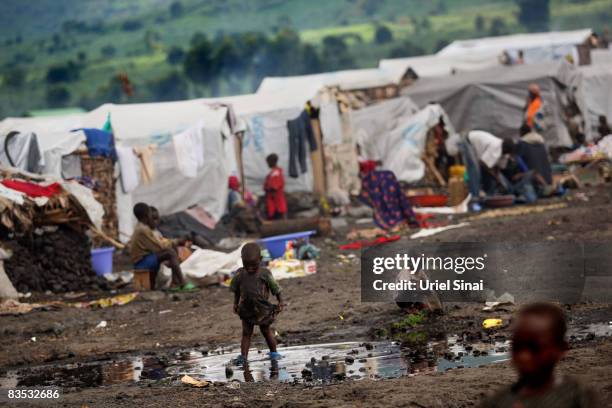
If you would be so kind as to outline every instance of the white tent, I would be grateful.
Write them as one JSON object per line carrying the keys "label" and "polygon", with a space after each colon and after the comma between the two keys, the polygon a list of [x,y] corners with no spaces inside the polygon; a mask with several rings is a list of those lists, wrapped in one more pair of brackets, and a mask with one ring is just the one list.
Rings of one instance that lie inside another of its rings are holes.
{"label": "white tent", "polygon": [[439,105],[431,104],[420,110],[408,96],[393,99],[353,112],[352,117],[353,132],[357,141],[360,145],[363,157],[370,160],[381,160],[383,169],[392,171],[400,181],[415,182],[423,178],[425,171],[425,166],[421,158],[425,145],[427,132],[443,118],[447,132],[451,135],[455,133],[451,123],[443,108]]}
{"label": "white tent", "polygon": [[592,140],[600,136],[597,134],[598,118],[601,115],[606,115],[609,123],[612,119],[612,64],[598,64],[600,65],[580,66],[571,82],[571,87],[574,94],[575,100],[583,116],[585,125],[584,132],[587,140]]}
{"label": "white tent", "polygon": [[497,55],[482,55],[474,53],[469,55],[444,57],[437,55],[429,55],[404,58],[384,59],[379,62],[379,67],[388,72],[399,81],[404,75],[408,69],[412,70],[417,76],[422,78],[444,76],[450,75],[458,72],[478,70],[500,65],[499,59]]}
{"label": "white tent", "polygon": [[315,93],[325,87],[338,87],[342,90],[354,90],[394,85],[398,83],[401,78],[396,78],[392,73],[380,68],[373,68],[369,69],[363,69],[347,70],[306,75],[299,76],[277,77],[268,77],[264,78],[257,91],[258,94],[282,91],[288,91],[302,93],[306,90],[308,92]]}
{"label": "white tent", "polygon": [[592,33],[591,28],[571,31],[555,31],[540,33],[517,34],[475,39],[454,41],[439,51],[436,55],[441,57],[464,56],[469,54],[498,56],[505,51],[509,53],[511,57],[517,57],[518,51],[522,50],[527,64],[558,60],[570,54],[577,58],[576,46],[587,40]]}
{"label": "white tent", "polygon": [[[232,171],[236,171],[236,161],[234,147],[234,138],[227,123],[227,107],[212,107],[199,100],[173,102],[117,105],[107,103],[88,113],[83,122],[84,127],[101,128],[109,116],[117,147],[141,147],[151,145],[157,146],[153,158],[155,176],[151,183],[146,184],[141,181],[134,190],[126,193],[122,188],[122,182],[117,185],[117,207],[119,219],[120,239],[125,240],[130,236],[133,229],[132,206],[139,201],[154,204],[159,210],[161,215],[182,211],[193,205],[198,204],[208,211],[215,219],[219,219],[225,210],[227,195],[227,180]],[[201,139],[204,151],[196,153],[202,157],[203,165],[198,168],[195,177],[188,177],[180,171],[179,160],[188,160],[188,157],[178,158],[173,140],[174,135],[191,130]]]}
{"label": "white tent", "polygon": [[261,93],[207,99],[201,100],[208,104],[225,104],[231,107],[245,131],[242,143],[242,157],[245,179],[245,184],[254,194],[262,194],[264,181],[269,169],[265,160],[266,156],[275,152],[279,157],[279,165],[285,171],[285,190],[289,192],[300,191],[312,191],[313,185],[312,163],[307,156],[307,172],[294,179],[288,176],[289,150],[287,121],[297,118],[304,109],[306,102],[314,98],[320,89],[316,86],[307,86],[296,90],[287,88]]}

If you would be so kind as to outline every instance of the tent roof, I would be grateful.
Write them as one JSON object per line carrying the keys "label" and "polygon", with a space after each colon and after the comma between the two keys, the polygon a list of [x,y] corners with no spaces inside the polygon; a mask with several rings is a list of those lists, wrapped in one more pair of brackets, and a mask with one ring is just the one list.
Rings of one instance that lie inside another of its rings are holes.
{"label": "tent roof", "polygon": [[190,100],[170,102],[129,104],[105,104],[86,114],[83,123],[83,127],[90,127],[101,128],[105,123],[109,114],[115,138],[118,142],[130,140],[143,140],[158,141],[189,128],[202,120],[205,127],[221,130],[226,117],[227,109],[219,107],[212,107],[202,101],[203,100]]}
{"label": "tent roof", "polygon": [[10,117],[6,118],[0,122],[0,135],[4,135],[11,131],[32,132],[40,134],[71,131],[73,129],[82,127],[82,120],[86,114],[69,114],[71,115],[59,116],[27,117]]}
{"label": "tent roof", "polygon": [[322,88],[330,86],[336,86],[344,90],[353,90],[385,86],[397,84],[401,78],[397,78],[386,70],[378,68],[370,68],[368,69],[360,69],[339,71],[307,75],[283,77],[266,77],[259,86],[257,93],[265,93],[276,92],[282,90],[287,90],[298,91],[302,89],[308,89],[316,93]]}
{"label": "tent roof", "polygon": [[478,70],[500,65],[499,59],[496,55],[492,56],[488,55],[480,55],[473,53],[473,54],[462,56],[453,56],[445,57],[437,55],[429,55],[405,58],[389,59],[384,59],[379,62],[379,67],[387,72],[398,81],[402,78],[407,70],[410,69],[416,73],[420,78],[450,75],[454,71],[460,72]]}
{"label": "tent roof", "polygon": [[457,73],[457,74],[442,78],[428,78],[419,80],[414,84],[404,89],[403,94],[410,96],[444,93],[446,91],[450,92],[461,87],[472,84],[488,85],[497,84],[506,84],[529,81],[533,81],[543,78],[553,77],[566,84],[567,73],[574,68],[569,63],[550,62],[552,63],[509,66],[499,66],[477,71]]}
{"label": "tent roof", "polygon": [[506,50],[514,50],[567,45],[576,45],[581,43],[587,39],[592,33],[591,28],[571,31],[554,31],[542,33],[517,34],[511,35],[465,40],[456,40],[439,51],[437,55],[442,56],[464,55],[471,52],[484,53],[494,53],[498,54]]}

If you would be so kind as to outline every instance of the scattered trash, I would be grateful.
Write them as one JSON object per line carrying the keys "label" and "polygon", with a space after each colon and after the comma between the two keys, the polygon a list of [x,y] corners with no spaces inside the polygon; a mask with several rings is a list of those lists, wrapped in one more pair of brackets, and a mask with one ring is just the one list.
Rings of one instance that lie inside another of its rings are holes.
{"label": "scattered trash", "polygon": [[339,249],[344,250],[357,250],[362,248],[374,246],[396,241],[402,238],[400,235],[394,235],[392,236],[382,236],[370,241],[359,241],[353,242],[340,246]]}
{"label": "scattered trash", "polygon": [[96,329],[102,328],[106,328],[107,326],[107,321],[103,320],[101,321],[100,321],[96,327]]}
{"label": "scattered trash", "polygon": [[8,299],[0,302],[0,315],[12,315],[23,314],[28,313],[35,309],[46,307],[42,304],[30,303],[22,303],[17,300],[13,299]]}
{"label": "scattered trash", "polygon": [[488,329],[494,328],[502,326],[503,322],[502,319],[492,318],[488,318],[490,319],[485,319],[482,324],[483,328]]}
{"label": "scattered trash", "polygon": [[512,305],[514,304],[514,297],[506,292],[497,298],[493,298],[492,300],[487,300],[482,310],[485,311],[492,311],[501,306]]}
{"label": "scattered trash", "polygon": [[31,337],[31,339],[29,339],[33,342],[36,342],[37,340],[37,338],[35,337]]}
{"label": "scattered trash", "polygon": [[165,314],[172,312],[172,310],[168,309],[169,310],[165,310],[159,311],[159,313],[160,315]]}
{"label": "scattered trash", "polygon": [[411,235],[409,239],[415,239],[428,237],[448,230],[465,227],[469,225],[469,223],[465,222],[462,223],[440,227],[433,228],[427,229],[423,229]]}
{"label": "scattered trash", "polygon": [[210,384],[210,382],[203,380],[198,380],[188,375],[184,375],[181,379],[181,383],[188,385],[198,388],[208,387]]}
{"label": "scattered trash", "polygon": [[113,306],[124,305],[134,300],[138,296],[138,292],[132,292],[134,293],[123,294],[105,298],[98,299],[93,301],[68,304],[66,305],[81,308],[89,308],[87,307],[96,308],[107,308]]}
{"label": "scattered trash", "polygon": [[505,208],[486,211],[486,212],[470,217],[470,220],[483,219],[502,217],[509,216],[514,216],[530,214],[559,209],[566,208],[568,203],[553,203],[555,204],[539,205],[535,205],[519,207]]}

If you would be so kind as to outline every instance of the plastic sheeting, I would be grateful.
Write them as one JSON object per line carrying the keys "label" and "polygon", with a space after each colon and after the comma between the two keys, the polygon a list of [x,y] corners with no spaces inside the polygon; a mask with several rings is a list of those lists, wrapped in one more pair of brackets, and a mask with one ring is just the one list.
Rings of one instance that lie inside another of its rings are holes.
{"label": "plastic sheeting", "polygon": [[92,190],[82,185],[75,181],[68,181],[61,183],[63,189],[67,191],[75,197],[83,207],[87,213],[90,220],[98,230],[101,230],[104,213],[104,208],[94,197]]}
{"label": "plastic sheeting", "polygon": [[569,146],[571,142],[569,134],[564,122],[562,109],[563,95],[563,84],[571,79],[573,67],[566,63],[552,63],[548,64],[526,65],[507,67],[499,67],[441,78],[420,80],[404,90],[403,94],[410,97],[421,107],[433,101],[439,102],[448,114],[457,131],[484,130],[503,138],[517,137],[519,128],[524,119],[523,110],[526,102],[527,88],[530,83],[536,83],[540,86],[545,118],[545,129],[543,134],[549,146]]}
{"label": "plastic sheeting", "polygon": [[289,149],[287,121],[298,117],[304,108],[294,108],[290,109],[245,115],[243,117],[247,124],[247,130],[244,135],[242,145],[242,156],[246,185],[252,192],[259,195],[263,193],[263,184],[266,176],[270,170],[265,160],[266,156],[275,152],[279,158],[278,165],[283,169],[285,176],[285,191],[289,192],[298,191],[312,191],[313,180],[312,167],[309,154],[307,157],[307,172],[299,174],[298,178],[288,177]]}
{"label": "plastic sheeting", "polygon": [[571,86],[574,91],[574,96],[577,104],[583,116],[585,125],[585,133],[587,140],[593,140],[600,136],[597,131],[599,115],[606,115],[608,119],[609,124],[612,119],[612,64],[600,64],[602,65],[581,66],[572,81]]}
{"label": "plastic sheeting", "polygon": [[578,45],[584,42],[592,33],[591,28],[571,31],[555,31],[540,33],[519,34],[475,39],[454,41],[439,51],[437,56],[453,56],[471,54],[480,54],[499,55],[506,50],[513,57],[521,50],[524,52],[525,64],[539,63],[561,59],[570,52]]}
{"label": "plastic sheeting", "polygon": [[416,182],[424,176],[425,166],[421,159],[425,144],[426,136],[429,129],[437,124],[441,116],[443,117],[449,134],[453,134],[454,130],[446,114],[440,105],[428,105],[420,111],[415,112],[415,104],[408,98],[397,98],[353,113],[353,127],[358,142],[362,148],[362,156],[369,160],[382,160],[382,169],[392,171],[398,180],[408,182]]}
{"label": "plastic sheeting", "polygon": [[388,71],[384,69],[376,68],[360,69],[338,71],[316,74],[298,76],[278,77],[268,77],[264,78],[257,90],[257,94],[264,94],[283,90],[297,92],[303,92],[304,89],[314,90],[316,92],[326,87],[338,87],[343,90],[354,90],[386,86],[397,84],[401,78],[397,78]]}
{"label": "plastic sheeting", "polygon": [[[227,182],[229,175],[237,169],[234,146],[234,136],[228,133],[227,116],[227,107],[211,107],[200,99],[174,102],[118,105],[106,104],[85,115],[84,126],[100,128],[105,122],[109,114],[115,140],[118,146],[127,147],[146,146],[152,144],[158,146],[153,156],[155,178],[148,184],[140,184],[129,194],[124,193],[118,182],[117,191],[117,207],[119,219],[120,240],[126,241],[131,235],[134,225],[132,210],[134,203],[143,202],[156,206],[162,216],[184,210],[193,205],[199,204],[209,212],[215,219],[219,219],[225,211],[227,196]],[[203,166],[197,170],[196,177],[188,179],[180,172],[171,136],[193,127],[198,125],[204,138]]]}

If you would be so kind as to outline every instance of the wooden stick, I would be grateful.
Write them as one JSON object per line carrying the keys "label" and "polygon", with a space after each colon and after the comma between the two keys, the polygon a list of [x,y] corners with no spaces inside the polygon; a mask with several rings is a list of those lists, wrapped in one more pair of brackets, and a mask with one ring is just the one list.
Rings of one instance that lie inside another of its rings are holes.
{"label": "wooden stick", "polygon": [[103,232],[92,226],[90,227],[91,231],[97,235],[110,243],[116,247],[116,248],[123,249],[125,248],[125,245],[115,240],[107,235]]}

